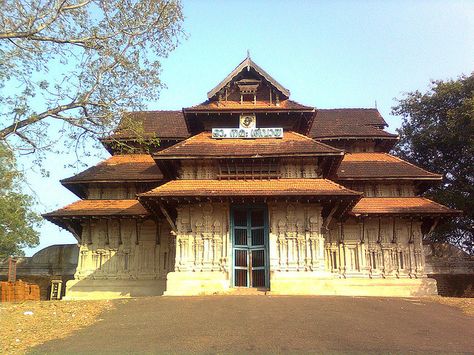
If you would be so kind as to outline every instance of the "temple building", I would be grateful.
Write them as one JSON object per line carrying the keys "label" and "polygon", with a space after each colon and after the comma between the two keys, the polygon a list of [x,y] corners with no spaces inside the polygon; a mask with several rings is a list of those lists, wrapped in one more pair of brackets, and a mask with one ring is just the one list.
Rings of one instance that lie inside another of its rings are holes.
{"label": "temple building", "polygon": [[192,295],[233,294],[246,291],[274,294],[410,296],[436,294],[436,281],[426,277],[422,240],[445,218],[450,218],[458,212],[420,196],[430,185],[440,183],[442,177],[419,168],[388,153],[397,142],[397,136],[383,130],[387,125],[377,109],[318,109],[290,100],[290,93],[248,57],[209,93],[205,102],[179,111],[130,112],[122,120],[132,120],[142,127],[141,138],[121,124],[113,135],[101,141],[112,156],[99,164],[60,182],[80,198],[77,202],[44,215],[46,219],[70,231],[77,239],[80,249],[74,280],[68,281],[66,295],[69,299],[122,297],[148,295]]}

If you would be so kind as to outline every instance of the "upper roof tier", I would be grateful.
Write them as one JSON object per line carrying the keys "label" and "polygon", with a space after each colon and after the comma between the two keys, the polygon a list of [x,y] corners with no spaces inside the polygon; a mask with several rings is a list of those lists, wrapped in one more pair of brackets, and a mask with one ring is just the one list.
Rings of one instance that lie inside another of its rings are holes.
{"label": "upper roof tier", "polygon": [[[168,140],[181,140],[190,136],[186,125],[182,111],[136,111],[125,113],[118,127],[110,138],[121,139],[135,139],[137,134],[142,134],[146,137],[155,137]],[[131,130],[131,126],[127,124],[127,120],[133,120],[135,124],[138,123],[136,131]]]}
{"label": "upper roof tier", "polygon": [[343,152],[340,150],[314,140],[304,135],[289,131],[285,131],[281,139],[266,138],[258,139],[258,141],[249,139],[213,139],[211,132],[203,132],[189,138],[173,146],[155,153],[153,156],[156,160],[167,159],[184,159],[207,158],[249,158],[272,157],[332,155],[342,156]]}
{"label": "upper roof tier", "polygon": [[303,105],[297,102],[287,99],[280,101],[278,105],[270,104],[268,100],[260,100],[243,102],[235,101],[214,101],[208,100],[200,104],[184,109],[186,113],[191,113],[215,111],[223,112],[226,111],[263,111],[268,110],[277,112],[278,111],[302,111],[315,112],[315,108],[310,106]]}
{"label": "upper roof tier", "polygon": [[[341,139],[363,140],[370,139],[377,140],[375,139],[394,141],[388,146],[391,147],[397,140],[397,136],[384,131],[380,128],[386,124],[377,109],[369,109],[349,108],[347,109],[329,109],[317,110],[313,113],[309,113],[315,117],[311,124],[308,136],[317,140],[330,141]],[[159,139],[161,147],[169,146],[168,141],[172,140],[177,141],[185,139],[191,135],[188,130],[183,112],[181,111],[150,111],[146,112],[129,112],[126,117],[136,120],[143,125],[143,133],[145,137],[155,137]],[[133,139],[133,132],[127,131],[120,131],[120,128],[117,133],[102,141],[110,151],[114,153],[114,148],[107,144],[114,140],[128,140]],[[222,125],[223,120],[221,116],[206,115],[206,119],[217,124]],[[238,123],[238,116],[233,115],[230,119]],[[266,120],[266,113],[261,113],[263,115],[260,123]]]}

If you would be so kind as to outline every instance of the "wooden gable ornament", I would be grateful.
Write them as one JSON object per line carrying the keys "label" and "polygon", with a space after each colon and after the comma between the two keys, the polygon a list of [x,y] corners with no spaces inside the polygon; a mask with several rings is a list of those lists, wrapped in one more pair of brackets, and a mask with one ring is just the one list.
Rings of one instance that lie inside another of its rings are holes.
{"label": "wooden gable ornament", "polygon": [[288,99],[290,95],[290,91],[285,88],[247,56],[226,78],[207,94],[209,100],[214,101],[240,101],[241,104],[250,102],[257,103],[257,100],[266,101],[271,105],[279,106],[280,101]]}

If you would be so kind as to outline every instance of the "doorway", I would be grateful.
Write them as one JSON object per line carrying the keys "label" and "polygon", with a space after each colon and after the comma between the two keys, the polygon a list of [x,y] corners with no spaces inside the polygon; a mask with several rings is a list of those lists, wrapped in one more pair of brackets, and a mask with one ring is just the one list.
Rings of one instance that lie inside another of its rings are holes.
{"label": "doorway", "polygon": [[268,237],[268,214],[266,206],[233,206],[231,210],[231,223],[233,254],[233,286],[238,287],[269,288]]}

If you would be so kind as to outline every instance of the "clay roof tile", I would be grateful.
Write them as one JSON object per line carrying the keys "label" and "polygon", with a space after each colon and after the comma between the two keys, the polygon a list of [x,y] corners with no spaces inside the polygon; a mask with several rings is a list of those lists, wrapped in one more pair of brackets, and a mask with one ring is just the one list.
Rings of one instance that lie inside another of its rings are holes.
{"label": "clay roof tile", "polygon": [[180,197],[191,196],[189,197],[201,196],[205,197],[212,196],[346,196],[359,197],[361,193],[353,191],[331,181],[326,179],[273,179],[269,180],[173,180],[150,191],[139,195],[140,198],[145,197]]}
{"label": "clay roof tile", "polygon": [[267,138],[255,139],[213,139],[210,132],[203,132],[176,144],[173,146],[158,152],[152,156],[156,159],[170,158],[203,157],[251,157],[280,156],[317,155],[341,155],[342,151],[319,142],[298,133],[287,131],[284,134],[282,139]]}
{"label": "clay roof tile", "polygon": [[44,214],[42,215],[47,219],[61,217],[72,217],[95,216],[145,216],[149,214],[147,210],[136,200],[79,200],[58,210]]}
{"label": "clay roof tile", "polygon": [[437,215],[435,214],[448,215],[459,214],[461,211],[454,210],[423,197],[366,197],[368,198],[363,198],[356,204],[351,213],[355,215],[379,215],[402,214],[418,214]]}
{"label": "clay roof tile", "polygon": [[401,159],[387,153],[369,152],[365,153],[346,153],[340,165],[337,174],[339,180],[352,180],[375,179],[406,178],[432,180],[441,180],[442,176],[427,171]]}

